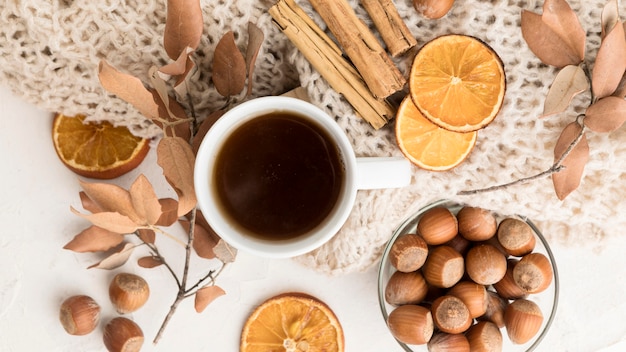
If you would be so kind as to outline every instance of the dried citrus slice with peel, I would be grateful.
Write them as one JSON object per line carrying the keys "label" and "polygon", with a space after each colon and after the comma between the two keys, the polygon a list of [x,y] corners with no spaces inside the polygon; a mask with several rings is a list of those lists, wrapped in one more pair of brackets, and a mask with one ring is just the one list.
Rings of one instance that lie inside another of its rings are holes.
{"label": "dried citrus slice with peel", "polygon": [[343,330],[337,318],[333,312],[326,304],[311,296],[301,293],[286,293],[271,298],[267,300],[254,310],[245,323],[241,337],[240,352],[298,352],[303,351],[314,352],[318,351],[333,352],[344,352],[344,339]]}
{"label": "dried citrus slice with peel", "polygon": [[70,169],[79,175],[99,179],[111,179],[122,175],[138,166],[145,157],[150,149],[148,140],[133,135],[127,127],[121,126],[114,126],[108,122],[85,122],[85,116],[80,115],[73,117],[57,113],[53,122],[52,134],[54,147],[61,161]]}
{"label": "dried citrus slice with peel", "polygon": [[448,170],[460,164],[472,151],[477,138],[477,131],[462,133],[447,130],[432,123],[417,109],[409,95],[402,100],[396,115],[395,132],[398,145],[403,154],[413,163],[421,168],[433,171],[443,171]]}
{"label": "dried citrus slice with peel", "polygon": [[438,37],[425,44],[418,52],[411,67],[409,81],[409,92],[415,104],[424,116],[439,126],[457,132],[469,132],[483,128],[495,119],[502,105],[506,89],[506,79],[503,64],[496,52],[485,43],[472,36],[452,34]]}

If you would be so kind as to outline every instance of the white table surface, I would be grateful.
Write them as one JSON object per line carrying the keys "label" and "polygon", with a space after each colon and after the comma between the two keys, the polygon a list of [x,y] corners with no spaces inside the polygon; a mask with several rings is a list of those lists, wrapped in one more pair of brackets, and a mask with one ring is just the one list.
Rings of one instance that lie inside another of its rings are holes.
{"label": "white table surface", "polygon": [[[108,300],[107,283],[119,271],[141,274],[150,284],[152,292],[148,304],[129,316],[141,326],[146,336],[143,351],[237,351],[241,327],[251,310],[266,298],[287,291],[303,291],[322,299],[335,311],[344,328],[347,351],[402,351],[384,325],[378,305],[375,267],[365,272],[332,277],[319,273],[288,260],[268,260],[240,253],[236,262],[219,277],[218,284],[227,291],[201,314],[195,313],[192,299],[185,300],[179,307],[159,345],[150,343],[175,296],[175,285],[164,269],[141,269],[132,261],[113,271],[85,269],[96,260],[94,255],[73,253],[62,248],[74,235],[87,226],[86,222],[70,212],[70,205],[80,209],[78,177],[63,166],[55,154],[50,137],[51,115],[15,98],[6,87],[0,87],[0,223],[0,351],[103,351],[102,329],[107,320],[117,315]],[[590,237],[589,243],[570,245],[556,243],[552,246],[559,268],[561,292],[557,317],[539,351],[626,351],[626,254],[626,234],[603,240]],[[78,337],[66,334],[58,321],[59,306],[64,299],[75,294],[88,294],[102,305],[102,320],[98,329],[89,335]],[[140,167],[115,181],[126,188],[140,172],[159,183],[160,173],[153,150]]]}

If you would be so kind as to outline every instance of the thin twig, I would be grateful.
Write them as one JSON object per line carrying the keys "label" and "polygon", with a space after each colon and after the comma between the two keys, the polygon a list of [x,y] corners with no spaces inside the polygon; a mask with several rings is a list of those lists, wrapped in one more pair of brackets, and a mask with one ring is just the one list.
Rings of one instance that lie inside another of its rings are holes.
{"label": "thin twig", "polygon": [[[178,287],[180,288],[181,286],[180,280],[172,268],[162,255],[160,253],[158,249],[154,244],[146,242],[142,240],[142,241],[150,250],[153,254],[153,256],[155,256],[159,258],[159,259],[167,269],[175,280]],[[135,235],[141,239],[141,238],[137,232],[135,232]]]}

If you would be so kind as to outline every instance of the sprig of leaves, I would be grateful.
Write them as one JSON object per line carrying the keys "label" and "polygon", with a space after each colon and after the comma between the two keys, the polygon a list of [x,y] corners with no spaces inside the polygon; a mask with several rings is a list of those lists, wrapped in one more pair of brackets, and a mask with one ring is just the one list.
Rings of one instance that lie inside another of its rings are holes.
{"label": "sprig of leaves", "polygon": [[[195,116],[192,97],[187,86],[197,68],[194,61],[194,53],[202,40],[203,20],[199,0],[168,0],[166,25],[163,38],[164,48],[172,62],[164,66],[147,68],[149,86],[136,77],[122,72],[103,60],[99,65],[98,76],[104,89],[127,102],[164,131],[156,149],[157,163],[162,169],[164,178],[176,193],[177,198],[159,198],[147,177],[141,173],[127,190],[115,184],[80,182],[83,191],[79,193],[85,214],[71,207],[72,212],[90,222],[90,226],[75,236],[64,248],[76,252],[104,252],[105,258],[88,268],[115,269],[126,263],[137,248],[147,248],[147,255],[140,256],[136,263],[143,268],[166,267],[178,286],[176,298],[154,339],[157,343],[180,302],[187,297],[195,296],[195,310],[200,313],[214,300],[226,292],[216,284],[216,279],[227,265],[235,261],[238,252],[215,234],[198,209],[193,180],[193,170],[198,146],[213,123],[234,103],[232,98],[247,87],[244,99],[251,95],[255,61],[264,39],[262,31],[251,22],[248,26],[248,43],[245,57],[236,45],[234,33],[229,30],[215,47],[211,78],[215,88],[226,100],[223,108],[202,119]],[[185,259],[183,273],[178,275],[158,249],[157,239],[160,235],[183,247]],[[196,283],[188,283],[192,253],[201,258],[220,261],[219,269],[209,269]],[[171,234],[164,229],[178,223],[188,236],[182,239]]]}
{"label": "sprig of leaves", "polygon": [[521,28],[523,37],[531,50],[543,63],[559,69],[546,97],[542,117],[558,114],[566,111],[575,96],[589,92],[589,104],[584,113],[578,116],[564,127],[554,147],[554,163],[549,169],[538,174],[500,185],[482,189],[458,192],[464,195],[497,190],[551,174],[556,195],[561,201],[579,187],[590,154],[587,136],[589,130],[598,133],[610,133],[620,128],[626,120],[626,23],[620,20],[617,0],[611,0],[603,7],[601,22],[601,42],[591,72],[590,66],[585,60],[586,34],[575,13],[565,0],[545,0],[542,15],[525,10],[521,14]]}

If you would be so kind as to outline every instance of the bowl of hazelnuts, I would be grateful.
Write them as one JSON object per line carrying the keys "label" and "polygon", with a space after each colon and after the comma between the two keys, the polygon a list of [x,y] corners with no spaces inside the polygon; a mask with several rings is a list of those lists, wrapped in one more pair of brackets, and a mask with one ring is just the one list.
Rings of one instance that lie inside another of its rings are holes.
{"label": "bowl of hazelnuts", "polygon": [[545,238],[530,220],[522,216],[503,216],[493,211],[447,200],[441,200],[426,206],[407,219],[396,229],[384,250],[379,269],[378,282],[379,303],[384,318],[391,333],[405,351],[532,351],[537,347],[549,329],[557,308],[559,289],[558,273],[553,255]]}

